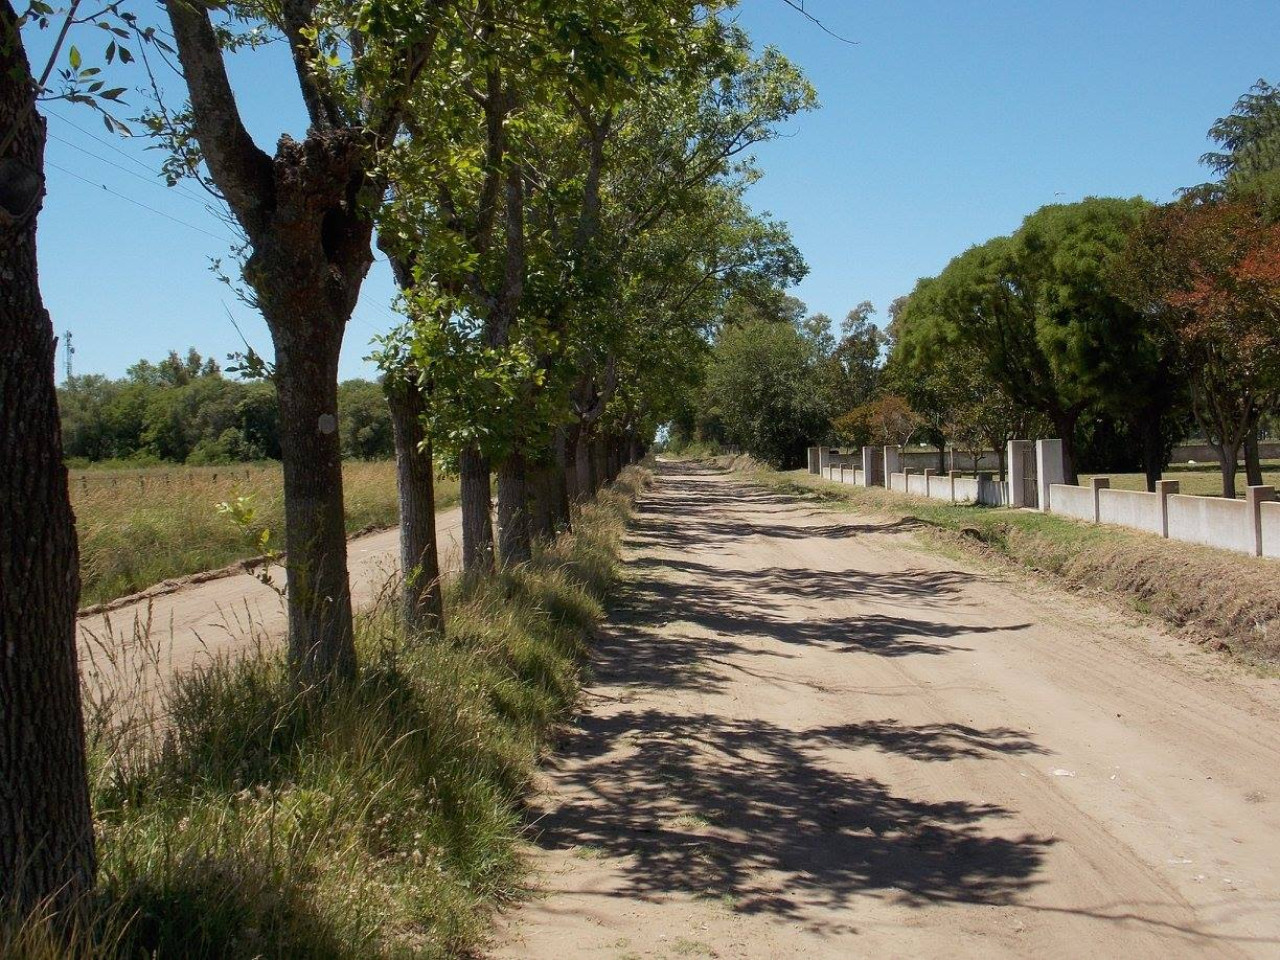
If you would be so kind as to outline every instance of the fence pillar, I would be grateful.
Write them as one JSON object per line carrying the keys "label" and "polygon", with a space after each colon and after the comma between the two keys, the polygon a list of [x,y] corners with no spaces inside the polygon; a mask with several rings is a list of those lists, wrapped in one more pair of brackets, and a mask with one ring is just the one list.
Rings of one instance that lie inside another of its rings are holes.
{"label": "fence pillar", "polygon": [[829,448],[824,446],[818,448],[818,474],[826,478],[829,465],[830,465]]}
{"label": "fence pillar", "polygon": [[959,471],[952,469],[948,472],[949,483],[950,502],[954,504],[956,501],[956,480],[959,475]]}
{"label": "fence pillar", "polygon": [[901,457],[899,449],[894,446],[886,445],[883,449],[884,483],[886,489],[892,489],[892,478],[893,474],[899,472],[901,465]]}
{"label": "fence pillar", "polygon": [[1274,499],[1274,487],[1269,485],[1249,486],[1246,491],[1247,519],[1254,556],[1262,556],[1262,533],[1261,504],[1265,501],[1270,501]]}
{"label": "fence pillar", "polygon": [[1065,483],[1065,464],[1062,441],[1057,439],[1036,440],[1037,478],[1040,510],[1047,513],[1051,511],[1050,494],[1050,485]]}
{"label": "fence pillar", "polygon": [[1031,455],[1031,442],[1023,440],[1012,440],[1008,442],[1007,457],[1007,475],[1009,482],[1009,507],[1024,507],[1028,506],[1024,488],[1023,479],[1026,473],[1026,457]]}
{"label": "fence pillar", "polygon": [[923,472],[925,483],[925,496],[931,496],[930,480],[936,472],[936,468],[925,468]]}
{"label": "fence pillar", "polygon": [[807,447],[807,465],[808,473],[812,475],[819,474],[818,457],[818,447]]}
{"label": "fence pillar", "polygon": [[1160,516],[1161,534],[1166,540],[1169,536],[1168,501],[1168,497],[1179,492],[1179,481],[1173,480],[1162,480],[1155,483],[1155,492],[1158,497]]}
{"label": "fence pillar", "polygon": [[1092,502],[1093,522],[1096,523],[1100,522],[1100,491],[1110,487],[1110,479],[1107,477],[1092,477],[1089,482],[1089,486],[1092,492]]}
{"label": "fence pillar", "polygon": [[863,487],[870,487],[875,485],[874,480],[875,473],[874,468],[877,448],[870,446],[863,446],[861,449],[861,459],[863,475]]}
{"label": "fence pillar", "polygon": [[909,467],[903,466],[900,471],[903,476],[903,492],[909,494],[911,493],[909,480],[914,471]]}

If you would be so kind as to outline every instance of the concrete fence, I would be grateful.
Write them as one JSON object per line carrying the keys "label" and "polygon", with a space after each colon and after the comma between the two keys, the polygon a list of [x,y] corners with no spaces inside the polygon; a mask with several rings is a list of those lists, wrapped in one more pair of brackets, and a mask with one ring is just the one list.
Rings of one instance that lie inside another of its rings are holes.
{"label": "concrete fence", "polygon": [[809,453],[810,472],[838,482],[863,486],[882,486],[898,493],[958,503],[1037,509],[1088,522],[1122,526],[1169,539],[1219,548],[1255,556],[1280,558],[1280,502],[1274,502],[1274,489],[1269,486],[1249,487],[1245,500],[1181,495],[1177,481],[1158,481],[1155,492],[1113,490],[1107,477],[1093,477],[1087,486],[1064,484],[1064,462],[1061,440],[1035,441],[1011,441],[1007,456],[1009,480],[997,481],[990,472],[967,478],[955,470],[943,473],[932,468],[912,469],[895,447],[866,447],[854,454],[813,447]]}

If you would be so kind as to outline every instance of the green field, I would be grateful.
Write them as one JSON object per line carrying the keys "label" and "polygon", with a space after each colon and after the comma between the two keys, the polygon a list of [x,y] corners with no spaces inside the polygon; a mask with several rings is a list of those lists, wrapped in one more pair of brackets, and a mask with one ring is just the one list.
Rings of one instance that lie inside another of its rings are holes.
{"label": "green field", "polygon": [[[220,567],[261,553],[247,534],[217,509],[218,504],[246,496],[255,516],[249,530],[254,536],[267,529],[277,550],[283,546],[282,474],[278,463],[203,467],[172,466],[129,470],[71,470],[70,487],[80,544],[81,606],[89,605],[137,592],[164,580]],[[399,516],[393,461],[344,463],[344,492],[348,532],[393,525]],[[443,479],[436,484],[437,504],[446,505],[457,501],[457,479]]]}
{"label": "green field", "polygon": [[[1221,496],[1223,491],[1220,471],[1217,463],[1191,465],[1179,464],[1170,466],[1163,474],[1164,479],[1177,481],[1180,485],[1179,493],[1201,496]],[[1111,479],[1111,488],[1129,490],[1146,490],[1145,474],[1139,473],[1108,473],[1104,474],[1080,474],[1079,481],[1081,485],[1086,485],[1091,476],[1105,476]],[[1280,491],[1280,460],[1267,460],[1262,463],[1264,483],[1273,485]],[[1240,471],[1236,474],[1237,496],[1243,498],[1247,483],[1244,472]]]}

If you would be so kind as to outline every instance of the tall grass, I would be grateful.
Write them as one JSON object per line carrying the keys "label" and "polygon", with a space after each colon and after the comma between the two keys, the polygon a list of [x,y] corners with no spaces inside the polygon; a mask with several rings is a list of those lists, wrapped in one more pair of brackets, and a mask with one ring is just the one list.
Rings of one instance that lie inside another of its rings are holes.
{"label": "tall grass", "polygon": [[[444,638],[407,637],[390,602],[360,617],[361,672],[356,683],[321,699],[297,691],[286,678],[280,657],[266,649],[183,676],[168,690],[150,724],[121,723],[117,710],[97,709],[89,726],[94,806],[101,862],[99,888],[89,913],[98,921],[66,954],[87,958],[295,958],[440,957],[464,955],[482,941],[493,905],[519,894],[523,867],[517,852],[521,798],[551,730],[574,707],[588,640],[617,574],[619,546],[633,499],[647,477],[633,469],[580,514],[573,534],[539,550],[531,563],[490,580],[451,584]],[[39,960],[54,955],[40,946],[41,924],[0,935],[0,956]]]}
{"label": "tall grass", "polygon": [[[73,473],[70,486],[79,539],[83,606],[135,593],[167,579],[224,566],[260,553],[248,535],[270,530],[276,547],[282,546],[283,530],[282,476],[278,464],[270,467],[251,465],[195,469],[183,468],[124,471],[90,471]],[[344,464],[344,494],[348,532],[396,523],[398,511],[394,463],[349,462]],[[246,532],[218,513],[216,505],[240,497],[251,497],[255,516],[252,530]],[[437,502],[443,506],[458,500],[458,481],[446,478],[437,483]]]}

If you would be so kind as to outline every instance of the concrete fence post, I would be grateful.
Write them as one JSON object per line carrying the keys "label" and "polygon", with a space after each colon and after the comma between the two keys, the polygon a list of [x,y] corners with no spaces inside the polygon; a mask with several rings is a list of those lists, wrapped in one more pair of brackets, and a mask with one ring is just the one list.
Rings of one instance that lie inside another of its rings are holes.
{"label": "concrete fence post", "polygon": [[830,464],[829,448],[823,446],[818,448],[818,474],[826,478]]}
{"label": "concrete fence post", "polygon": [[863,446],[861,449],[861,459],[863,475],[863,487],[870,487],[874,485],[874,467],[876,452],[877,448],[870,446]]}
{"label": "concrete fence post", "polygon": [[1031,454],[1031,441],[1019,440],[1009,440],[1007,451],[1007,474],[1009,481],[1009,506],[1016,508],[1028,506],[1022,479],[1026,472],[1026,457]]}
{"label": "concrete fence post", "polygon": [[1089,486],[1092,492],[1092,501],[1093,523],[1100,523],[1100,492],[1101,490],[1110,488],[1110,479],[1106,477],[1092,477],[1089,482]]}
{"label": "concrete fence post", "polygon": [[1168,499],[1170,495],[1179,493],[1180,486],[1177,480],[1162,480],[1155,483],[1155,492],[1158,497],[1160,516],[1161,534],[1165,539],[1169,538],[1169,526]]}
{"label": "concrete fence post", "polygon": [[950,502],[954,504],[956,501],[956,481],[959,475],[959,471],[952,469],[948,471]]}
{"label": "concrete fence post", "polygon": [[936,468],[926,468],[923,470],[924,482],[925,496],[931,497],[931,492],[930,483],[931,479],[936,472]]}
{"label": "concrete fence post", "polygon": [[1065,463],[1062,439],[1045,439],[1036,442],[1037,481],[1040,502],[1039,506],[1040,510],[1047,513],[1051,511],[1050,494],[1050,485],[1065,483]]}
{"label": "concrete fence post", "polygon": [[1269,485],[1249,486],[1246,493],[1247,519],[1254,556],[1262,556],[1263,551],[1261,505],[1265,501],[1270,501],[1274,499],[1274,487]]}
{"label": "concrete fence post", "polygon": [[900,471],[903,476],[903,492],[909,494],[911,492],[909,480],[914,471],[909,467],[903,466]]}
{"label": "concrete fence post", "polygon": [[883,449],[884,483],[886,489],[892,489],[892,475],[900,471],[901,463],[901,457],[899,449],[897,447],[886,445]]}
{"label": "concrete fence post", "polygon": [[818,452],[818,447],[807,447],[807,462],[809,475],[819,475]]}

